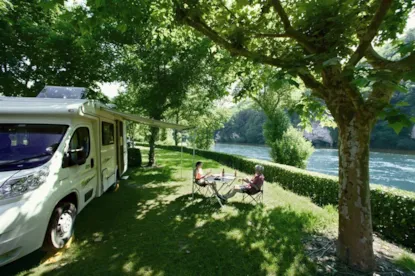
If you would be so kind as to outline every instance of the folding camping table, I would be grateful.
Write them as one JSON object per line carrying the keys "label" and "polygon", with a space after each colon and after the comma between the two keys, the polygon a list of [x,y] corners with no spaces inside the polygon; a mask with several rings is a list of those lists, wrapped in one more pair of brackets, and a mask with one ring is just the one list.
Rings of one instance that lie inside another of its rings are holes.
{"label": "folding camping table", "polygon": [[217,186],[218,193],[222,188],[226,187],[230,187],[233,184],[236,179],[237,178],[233,175],[229,174],[225,174],[224,176],[220,175],[212,175],[207,177],[206,179],[210,182],[212,182],[221,183],[221,184],[218,188]]}

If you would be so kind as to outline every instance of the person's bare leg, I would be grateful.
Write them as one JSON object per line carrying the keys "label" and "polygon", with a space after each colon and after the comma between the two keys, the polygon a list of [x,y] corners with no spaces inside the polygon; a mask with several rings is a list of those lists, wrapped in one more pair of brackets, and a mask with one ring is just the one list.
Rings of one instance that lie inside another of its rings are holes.
{"label": "person's bare leg", "polygon": [[225,195],[224,194],[224,198],[228,199],[234,196],[235,196],[236,192],[237,193],[243,192],[242,191],[239,185],[237,185]]}

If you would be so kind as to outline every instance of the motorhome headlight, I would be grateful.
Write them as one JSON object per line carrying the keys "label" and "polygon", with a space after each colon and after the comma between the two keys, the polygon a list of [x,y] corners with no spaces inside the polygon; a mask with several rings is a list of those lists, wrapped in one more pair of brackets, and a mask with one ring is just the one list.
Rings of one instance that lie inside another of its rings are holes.
{"label": "motorhome headlight", "polygon": [[0,200],[3,199],[15,197],[23,194],[30,191],[34,190],[44,183],[49,173],[48,169],[44,168],[32,174],[10,179],[5,182],[0,188]]}

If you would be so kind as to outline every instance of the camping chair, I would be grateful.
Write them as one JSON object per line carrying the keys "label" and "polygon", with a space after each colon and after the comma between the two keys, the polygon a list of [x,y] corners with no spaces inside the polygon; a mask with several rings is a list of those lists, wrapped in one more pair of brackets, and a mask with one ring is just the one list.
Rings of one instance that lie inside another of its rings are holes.
{"label": "camping chair", "polygon": [[207,197],[211,199],[216,198],[216,199],[222,208],[223,205],[220,199],[216,194],[211,185],[201,186],[197,184],[193,173],[192,175],[192,199],[194,199],[194,194],[197,193],[201,194],[202,196]]}
{"label": "camping chair", "polygon": [[261,187],[260,191],[254,194],[249,194],[245,192],[243,194],[243,201],[245,201],[245,199],[249,200],[249,203],[254,202],[257,204],[262,203],[263,203],[264,190],[265,180],[263,184]]}

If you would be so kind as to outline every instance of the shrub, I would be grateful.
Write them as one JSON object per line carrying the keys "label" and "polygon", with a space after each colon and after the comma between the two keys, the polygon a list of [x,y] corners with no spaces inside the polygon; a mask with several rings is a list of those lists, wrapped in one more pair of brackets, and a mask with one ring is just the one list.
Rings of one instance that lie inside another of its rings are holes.
{"label": "shrub", "polygon": [[284,110],[277,108],[272,114],[268,114],[268,118],[264,125],[264,136],[266,140],[266,143],[271,149],[270,155],[274,162],[281,164],[284,164],[301,168],[305,168],[309,157],[310,157],[313,151],[313,145],[304,138],[302,133],[291,126],[289,117]]}
{"label": "shrub", "polygon": [[[266,181],[279,183],[284,188],[290,190],[300,195],[307,196],[315,203],[321,206],[338,204],[338,178],[308,171],[289,166],[251,159],[247,159],[229,154],[222,153],[203,150],[196,150],[196,154],[203,157],[214,160],[222,164],[246,173],[253,174],[255,164],[260,164],[264,166],[264,174]],[[415,193],[386,187],[377,185],[371,185],[371,198],[372,220],[374,229],[378,234],[387,239],[415,250]],[[180,147],[174,146],[157,146],[160,148],[170,150],[180,151]],[[192,154],[193,149],[184,147],[182,151]]]}
{"label": "shrub", "polygon": [[284,133],[281,139],[276,141],[272,143],[268,143],[271,149],[270,155],[273,160],[277,163],[284,164],[301,168],[306,168],[308,158],[310,157],[314,150],[312,143],[306,140],[301,132],[290,126]]}
{"label": "shrub", "polygon": [[268,117],[266,121],[263,126],[264,130],[263,130],[266,143],[273,142],[282,138],[284,133],[290,126],[290,120],[288,116],[285,112],[285,111],[279,108],[275,110],[273,114],[268,114],[267,117]]}

